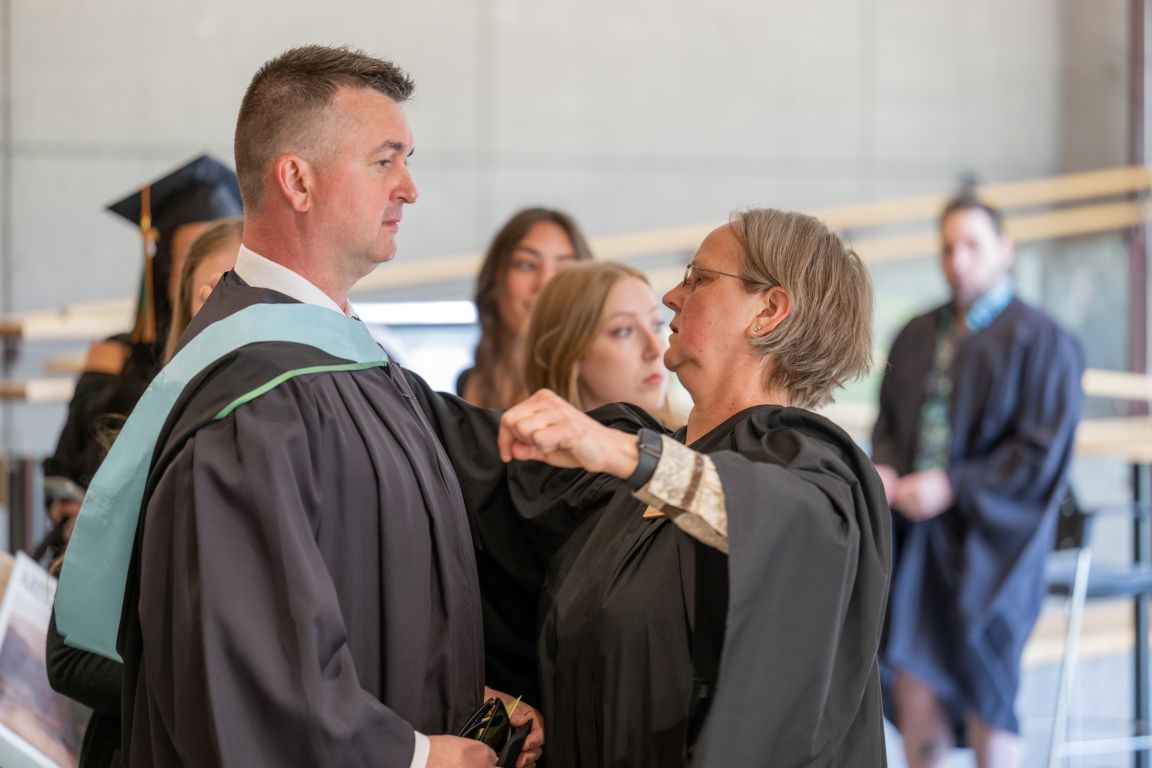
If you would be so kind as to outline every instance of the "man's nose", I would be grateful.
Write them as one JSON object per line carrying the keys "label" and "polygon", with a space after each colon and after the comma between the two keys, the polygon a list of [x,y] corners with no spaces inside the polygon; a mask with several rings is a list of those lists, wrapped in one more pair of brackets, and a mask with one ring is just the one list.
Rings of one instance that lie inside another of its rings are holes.
{"label": "man's nose", "polygon": [[406,203],[411,204],[416,202],[419,196],[418,191],[411,174],[406,167],[403,172],[404,176],[400,184],[397,189],[397,197]]}

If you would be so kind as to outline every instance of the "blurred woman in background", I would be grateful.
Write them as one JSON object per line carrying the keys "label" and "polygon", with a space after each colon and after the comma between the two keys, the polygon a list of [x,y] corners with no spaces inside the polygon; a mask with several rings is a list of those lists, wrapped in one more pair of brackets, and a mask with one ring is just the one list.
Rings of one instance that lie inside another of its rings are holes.
{"label": "blurred woman in background", "polygon": [[541,389],[550,389],[581,410],[588,411],[609,403],[622,402],[635,405],[665,421],[668,377],[661,357],[667,345],[663,312],[644,273],[628,265],[614,262],[594,262],[574,266],[559,273],[542,291],[525,333],[523,379],[527,395]]}
{"label": "blurred woman in background", "polygon": [[164,361],[169,361],[175,353],[180,338],[188,324],[202,306],[220,276],[234,267],[242,240],[243,222],[242,217],[230,217],[216,222],[201,234],[191,246],[182,266],[173,306],[172,319],[165,347]]}
{"label": "blurred woman in background", "polygon": [[457,380],[457,392],[467,401],[486,408],[505,408],[523,399],[527,394],[520,379],[521,341],[527,322],[541,290],[557,271],[575,262],[593,259],[584,236],[572,218],[563,212],[544,208],[527,208],[514,215],[497,233],[488,249],[477,280],[475,302],[481,334],[475,350],[473,367],[464,371]]}

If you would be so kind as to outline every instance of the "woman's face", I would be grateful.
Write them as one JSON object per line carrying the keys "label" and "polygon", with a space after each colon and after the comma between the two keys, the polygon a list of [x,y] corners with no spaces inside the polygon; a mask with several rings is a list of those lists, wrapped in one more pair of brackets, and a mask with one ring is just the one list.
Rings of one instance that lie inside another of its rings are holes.
{"label": "woman's face", "polygon": [[757,368],[759,362],[748,341],[763,303],[761,294],[748,292],[743,281],[737,277],[741,270],[741,247],[730,225],[724,225],[707,236],[692,259],[693,270],[689,285],[679,284],[665,294],[662,302],[675,313],[670,325],[669,346],[663,357],[667,368],[677,374],[685,387],[693,396],[710,391],[719,391],[725,383],[733,383],[744,370]]}
{"label": "woman's face", "polygon": [[201,298],[202,289],[206,286],[211,286],[225,272],[231,269],[235,264],[240,244],[239,239],[224,244],[207,254],[196,266],[190,275],[191,287],[190,317],[194,317],[202,307],[206,298]]}
{"label": "woman's face", "polygon": [[560,269],[576,261],[575,248],[565,230],[553,221],[542,221],[534,224],[516,246],[512,252],[502,291],[497,300],[497,310],[503,326],[509,332],[517,337],[523,332],[537,297],[544,284]]}
{"label": "woman's face", "polygon": [[664,403],[668,380],[661,357],[666,345],[661,309],[647,283],[635,277],[623,277],[612,287],[606,299],[597,335],[589,349],[577,363],[577,384],[584,407],[590,409],[609,403],[624,402],[635,404],[650,412],[657,410]]}

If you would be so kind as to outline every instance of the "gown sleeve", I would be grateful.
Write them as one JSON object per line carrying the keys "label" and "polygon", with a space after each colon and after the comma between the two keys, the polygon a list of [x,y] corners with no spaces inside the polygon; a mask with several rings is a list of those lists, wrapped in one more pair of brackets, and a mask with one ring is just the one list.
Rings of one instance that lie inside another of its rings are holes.
{"label": "gown sleeve", "polygon": [[[462,490],[475,545],[483,608],[487,684],[540,706],[541,696],[537,672],[536,640],[539,620],[538,608],[549,563],[574,531],[607,501],[619,482],[611,476],[590,474],[578,469],[557,469],[538,462],[502,463],[496,443],[501,411],[479,408],[453,395],[433,391],[418,375],[405,371],[412,391],[453,465]],[[604,422],[634,432],[649,423],[624,406],[608,406],[592,414]]]}
{"label": "gown sleeve", "polygon": [[[897,381],[891,370],[887,370],[882,377],[879,394],[879,405],[871,436],[872,456],[876,465],[888,465],[900,470],[901,466],[900,456],[904,453],[899,449],[899,438],[894,420],[901,409],[901,393]],[[900,351],[900,341],[899,337],[888,355],[889,367],[898,363]]]}
{"label": "gown sleeve", "polygon": [[[867,459],[843,436],[837,445],[793,429],[760,430],[754,422],[736,433],[732,449],[710,453],[723,487],[728,525],[728,605],[716,690],[699,758],[704,766],[761,765],[881,765],[884,755],[877,658],[890,566],[890,517],[878,478]],[[836,762],[846,754],[859,762]],[[697,626],[698,635],[710,630]]]}
{"label": "gown sleeve", "polygon": [[143,531],[139,608],[143,641],[142,678],[147,680],[148,713],[141,713],[141,695],[137,692],[135,718],[160,717],[185,763],[198,766],[307,765],[328,766],[381,765],[407,766],[413,757],[415,740],[413,727],[360,686],[336,590],[314,537],[320,522],[309,511],[324,509],[317,472],[323,463],[313,454],[300,405],[271,392],[228,418],[200,429],[182,448],[160,478],[148,503],[148,522]]}
{"label": "gown sleeve", "polygon": [[[588,509],[615,491],[615,479],[606,475],[590,474],[578,469],[557,469],[538,462],[502,462],[498,453],[497,438],[502,411],[477,407],[454,395],[434,391],[415,373],[404,371],[414,395],[447,453],[459,480],[480,547],[488,544],[498,548],[513,528],[524,534],[523,544],[530,549],[500,553],[500,560],[521,561],[529,555],[545,564],[585,517]],[[599,409],[591,414],[604,424],[634,432],[645,426],[656,426],[655,421],[626,406],[614,405]],[[483,529],[491,527],[488,536]]]}
{"label": "gown sleeve", "polygon": [[724,492],[715,464],[709,456],[695,451],[664,435],[662,439],[661,456],[650,480],[634,494],[637,498],[670,517],[677,526],[702,543],[727,554],[729,550],[728,533],[728,519]]}
{"label": "gown sleeve", "polygon": [[43,468],[45,476],[59,476],[67,478],[86,488],[102,457],[102,449],[96,434],[97,419],[100,415],[99,404],[115,382],[115,374],[87,371],[80,375],[72,398],[69,403],[65,424],[60,434],[53,454],[44,460]]}
{"label": "gown sleeve", "polygon": [[935,313],[913,319],[899,332],[891,348],[880,387],[877,415],[871,437],[871,451],[874,464],[893,466],[901,475],[912,470],[911,461],[917,436],[920,409],[924,394],[923,376],[931,368],[935,347],[934,331],[937,321]]}
{"label": "gown sleeve", "polygon": [[57,629],[54,612],[51,617],[46,640],[47,672],[49,683],[54,690],[101,714],[119,718],[121,712],[121,690],[123,666],[117,662],[100,655],[73,648],[65,644]]}

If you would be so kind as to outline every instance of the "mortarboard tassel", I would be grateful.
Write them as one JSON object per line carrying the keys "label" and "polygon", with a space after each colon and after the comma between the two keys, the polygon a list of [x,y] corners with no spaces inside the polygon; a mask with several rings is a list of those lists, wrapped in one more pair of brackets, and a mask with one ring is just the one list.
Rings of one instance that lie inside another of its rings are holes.
{"label": "mortarboard tassel", "polygon": [[144,270],[136,321],[132,334],[133,343],[154,344],[157,336],[155,304],[153,293],[153,260],[158,239],[158,231],[152,226],[151,207],[151,186],[147,185],[140,190],[141,202],[140,227],[144,252]]}

